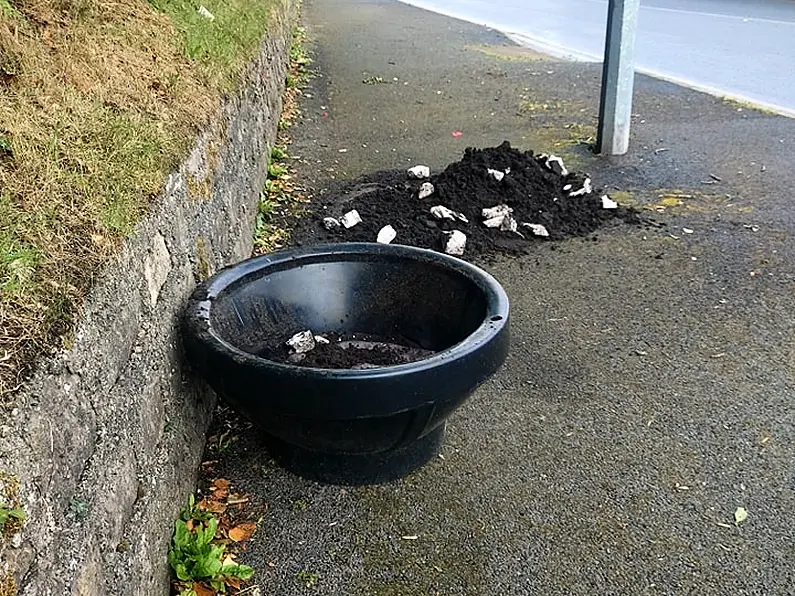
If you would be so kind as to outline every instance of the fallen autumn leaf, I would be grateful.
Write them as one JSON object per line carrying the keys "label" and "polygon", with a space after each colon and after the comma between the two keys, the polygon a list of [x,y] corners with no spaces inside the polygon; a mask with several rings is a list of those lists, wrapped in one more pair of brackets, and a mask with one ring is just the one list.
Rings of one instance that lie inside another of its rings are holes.
{"label": "fallen autumn leaf", "polygon": [[250,522],[241,524],[232,528],[227,532],[230,539],[236,542],[240,542],[249,540],[255,532],[257,527],[256,524]]}
{"label": "fallen autumn leaf", "polygon": [[198,583],[193,583],[192,588],[196,595],[197,596],[216,596],[216,591],[212,589],[205,586],[205,585]]}

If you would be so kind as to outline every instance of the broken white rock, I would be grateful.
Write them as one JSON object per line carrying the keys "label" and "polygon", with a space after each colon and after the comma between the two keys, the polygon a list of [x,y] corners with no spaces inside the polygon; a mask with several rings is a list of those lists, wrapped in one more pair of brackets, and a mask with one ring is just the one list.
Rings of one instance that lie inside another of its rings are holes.
{"label": "broken white rock", "polygon": [[214,16],[207,8],[202,5],[201,4],[197,10],[197,11],[201,16],[206,18],[211,21],[214,21],[215,17]]}
{"label": "broken white rock", "polygon": [[517,232],[517,223],[512,215],[513,209],[504,204],[489,208],[484,208],[481,215],[485,218],[483,224],[489,228],[498,228],[504,231],[508,231]]}
{"label": "broken white rock", "polygon": [[445,253],[453,255],[463,255],[466,244],[466,235],[460,231],[454,229],[453,231],[444,233],[446,237],[445,248]]}
{"label": "broken white rock", "polygon": [[455,220],[454,212],[450,209],[441,205],[437,205],[430,208],[430,213],[437,219],[444,219]]}
{"label": "broken white rock", "polygon": [[533,234],[537,236],[544,237],[549,237],[549,233],[547,229],[543,225],[539,224],[527,223],[522,223],[521,226],[530,228]]}
{"label": "broken white rock", "polygon": [[330,340],[324,336],[322,335],[314,335],[314,339],[317,345],[318,344],[330,344]]}
{"label": "broken white rock", "polygon": [[340,221],[333,217],[325,217],[323,220],[324,227],[328,230],[334,230],[338,229],[341,225]]}
{"label": "broken white rock", "polygon": [[429,182],[424,182],[426,183],[422,183],[419,189],[418,198],[423,199],[433,194],[434,190],[434,186]]}
{"label": "broken white rock", "polygon": [[347,229],[351,228],[361,222],[362,220],[357,210],[354,209],[348,212],[340,219],[340,223]]}
{"label": "broken white rock", "polygon": [[512,215],[508,214],[502,218],[502,221],[500,226],[500,230],[514,232],[521,235],[517,230],[517,221]]}
{"label": "broken white rock", "polygon": [[428,166],[422,165],[418,165],[407,169],[408,177],[414,179],[422,179],[430,177],[430,170]]}
{"label": "broken white rock", "polygon": [[586,194],[590,194],[592,191],[592,187],[590,178],[585,178],[582,188],[576,191],[570,192],[568,196],[573,197],[581,196]]}
{"label": "broken white rock", "polygon": [[389,244],[396,238],[397,234],[395,230],[391,225],[385,226],[378,232],[376,242],[385,244]]}
{"label": "broken white rock", "polygon": [[607,196],[606,194],[601,197],[602,208],[607,209],[617,209],[618,204]]}
{"label": "broken white rock", "polygon": [[439,219],[458,220],[464,223],[469,223],[467,218],[464,214],[452,210],[442,205],[437,205],[430,208],[430,212],[435,218]]}
{"label": "broken white rock", "polygon": [[294,334],[291,338],[287,340],[286,344],[292,349],[294,353],[300,354],[308,352],[315,348],[316,344],[315,338],[311,330],[307,330]]}
{"label": "broken white rock", "polygon": [[548,169],[561,176],[567,176],[569,172],[565,166],[564,167],[563,160],[559,157],[554,155],[550,155],[546,157],[545,165]]}
{"label": "broken white rock", "polygon": [[504,178],[505,174],[505,172],[499,170],[488,168],[487,170],[488,174],[492,176],[495,180],[500,181]]}
{"label": "broken white rock", "polygon": [[503,217],[513,212],[513,209],[508,206],[504,204],[502,204],[489,208],[482,208],[482,217],[487,220],[498,217]]}

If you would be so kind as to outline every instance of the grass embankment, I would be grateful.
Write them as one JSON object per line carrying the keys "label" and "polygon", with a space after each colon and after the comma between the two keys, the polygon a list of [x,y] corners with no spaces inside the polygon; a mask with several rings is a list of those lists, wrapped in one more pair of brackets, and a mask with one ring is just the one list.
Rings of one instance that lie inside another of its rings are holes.
{"label": "grass embankment", "polygon": [[145,212],[171,170],[182,159],[199,128],[216,112],[224,95],[235,91],[242,69],[255,53],[273,13],[285,0],[88,0],[0,0],[0,399],[16,390],[36,358],[68,343],[80,302],[104,263]]}

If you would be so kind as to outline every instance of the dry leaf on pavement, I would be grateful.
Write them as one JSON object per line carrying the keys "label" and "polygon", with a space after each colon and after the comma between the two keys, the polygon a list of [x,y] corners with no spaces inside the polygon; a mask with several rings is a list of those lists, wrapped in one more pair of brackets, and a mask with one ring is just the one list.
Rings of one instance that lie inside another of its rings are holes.
{"label": "dry leaf on pavement", "polygon": [[253,523],[244,523],[231,528],[228,532],[228,537],[235,542],[240,542],[249,540],[256,530],[257,526]]}
{"label": "dry leaf on pavement", "polygon": [[205,498],[200,502],[199,506],[202,510],[217,514],[224,513],[227,507],[227,504],[223,502]]}
{"label": "dry leaf on pavement", "polygon": [[215,590],[209,588],[202,584],[197,583],[193,583],[192,588],[194,592],[195,592],[197,596],[216,596],[217,594]]}

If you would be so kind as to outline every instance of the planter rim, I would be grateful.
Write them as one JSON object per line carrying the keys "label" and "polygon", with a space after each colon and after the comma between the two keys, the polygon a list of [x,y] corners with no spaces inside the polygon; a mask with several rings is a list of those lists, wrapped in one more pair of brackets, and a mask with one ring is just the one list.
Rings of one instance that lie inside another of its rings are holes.
{"label": "planter rim", "polygon": [[[437,251],[410,246],[373,243],[334,243],[287,249],[244,260],[220,271],[196,288],[186,309],[186,320],[191,330],[207,347],[241,364],[290,376],[299,375],[303,377],[346,380],[371,380],[427,370],[470,356],[486,343],[500,335],[509,320],[509,302],[505,291],[496,279],[484,270],[463,260]],[[476,285],[486,297],[486,313],[479,326],[463,340],[427,358],[409,363],[370,369],[333,369],[299,366],[266,359],[238,348],[220,335],[211,324],[213,304],[222,294],[249,277],[268,275],[262,271],[269,269],[275,272],[299,267],[304,264],[346,261],[377,261],[380,257],[395,261],[404,260],[428,264],[461,275]]]}

